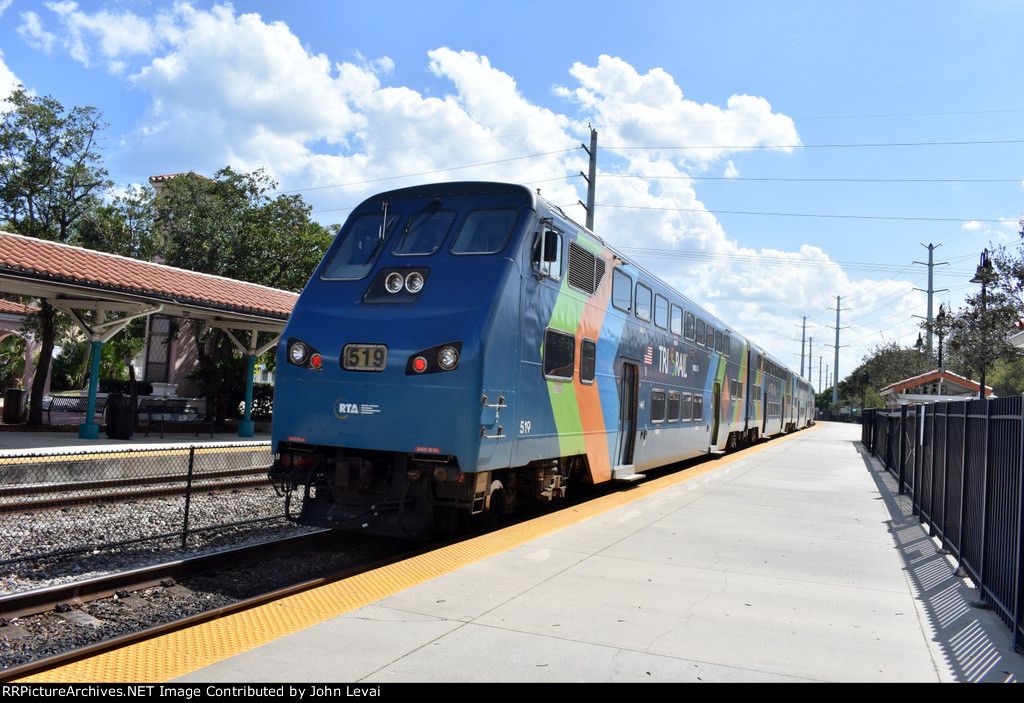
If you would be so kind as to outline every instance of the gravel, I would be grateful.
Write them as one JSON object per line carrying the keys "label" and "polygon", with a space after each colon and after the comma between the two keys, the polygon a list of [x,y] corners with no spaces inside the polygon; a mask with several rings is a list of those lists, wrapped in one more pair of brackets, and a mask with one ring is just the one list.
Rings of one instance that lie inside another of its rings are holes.
{"label": "gravel", "polygon": [[[283,519],[283,500],[269,487],[255,487],[194,496],[189,509],[190,533],[186,548],[181,549],[182,498],[158,498],[8,515],[0,525],[0,555],[10,558],[89,546],[86,551],[63,557],[30,558],[0,565],[0,594],[22,592],[184,558],[208,552],[278,539],[311,531]],[[340,535],[333,545],[316,554],[295,554],[183,582],[79,605],[64,613],[52,612],[30,617],[0,620],[0,667],[7,668],[228,605],[236,601],[389,556],[408,548],[408,543],[363,535]],[[190,530],[263,517],[277,520],[194,532]],[[130,543],[114,548],[101,546],[113,540]],[[173,535],[158,539],[145,539],[156,534]]]}

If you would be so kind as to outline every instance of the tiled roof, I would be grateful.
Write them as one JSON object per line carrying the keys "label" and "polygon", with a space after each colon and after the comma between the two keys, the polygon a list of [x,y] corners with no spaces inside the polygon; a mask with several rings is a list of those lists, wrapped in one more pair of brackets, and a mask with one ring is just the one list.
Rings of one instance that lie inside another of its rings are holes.
{"label": "tiled roof", "polygon": [[155,301],[228,312],[233,312],[285,320],[290,314],[298,297],[295,293],[211,275],[0,231],[0,274],[16,273],[18,277],[58,283],[70,283],[100,290],[137,294]]}
{"label": "tiled roof", "polygon": [[0,298],[0,314],[27,315],[31,313],[36,312],[39,308],[24,305],[20,303]]}
{"label": "tiled roof", "polygon": [[[941,379],[954,383],[974,391],[980,391],[980,383],[943,369],[935,369],[911,378],[905,379],[889,385],[881,389],[880,393],[884,394],[886,391],[897,392]],[[986,393],[990,393],[992,388],[986,385]]]}

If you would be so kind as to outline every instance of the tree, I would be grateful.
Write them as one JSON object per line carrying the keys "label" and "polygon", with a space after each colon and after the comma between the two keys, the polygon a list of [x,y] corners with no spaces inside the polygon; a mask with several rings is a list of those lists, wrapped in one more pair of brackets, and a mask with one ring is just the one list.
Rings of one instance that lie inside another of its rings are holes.
{"label": "tree", "polygon": [[[0,125],[0,220],[9,231],[67,243],[77,221],[98,203],[101,195],[111,184],[100,162],[98,140],[104,126],[95,107],[77,107],[67,111],[54,98],[32,96],[19,86],[5,101],[10,106]],[[39,361],[34,374],[30,403],[29,425],[42,423],[42,398],[57,330],[56,312],[46,301],[42,301],[34,324],[41,345]]]}
{"label": "tree", "polygon": [[329,230],[310,219],[311,208],[297,195],[268,195],[278,186],[262,170],[246,175],[227,167],[217,172],[214,181],[192,173],[179,175],[169,179],[156,201],[156,222],[161,252],[167,264],[291,291],[300,291],[319,262],[333,238]]}
{"label": "tree", "polygon": [[894,340],[879,345],[863,358],[863,362],[840,383],[838,394],[842,402],[858,403],[860,407],[882,407],[880,391],[888,385],[923,373],[935,367],[935,361],[933,357],[914,348],[903,348]]}
{"label": "tree", "polygon": [[[213,180],[192,173],[178,175],[168,180],[155,200],[155,225],[158,249],[166,264],[292,291],[300,291],[319,262],[333,238],[329,230],[310,219],[311,208],[297,195],[269,195],[278,186],[262,170],[247,175],[226,167],[217,172]],[[216,419],[221,419],[238,407],[244,382],[245,367],[232,343],[222,331],[203,327],[194,321],[191,328],[197,342],[199,366],[190,376],[202,389],[211,413],[216,407]]]}

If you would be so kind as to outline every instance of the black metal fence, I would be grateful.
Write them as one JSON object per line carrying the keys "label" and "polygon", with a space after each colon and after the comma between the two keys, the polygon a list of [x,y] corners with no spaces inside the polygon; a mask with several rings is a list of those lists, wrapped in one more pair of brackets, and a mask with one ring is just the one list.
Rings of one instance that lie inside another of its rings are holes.
{"label": "black metal fence", "polygon": [[984,599],[1014,632],[1014,646],[1017,651],[1024,649],[1024,568],[1024,496],[1024,398],[1017,396],[906,407],[896,411],[865,411],[862,432],[863,445],[897,478],[901,493],[909,494],[921,522],[927,524],[931,535],[958,560],[960,570],[974,581]]}
{"label": "black metal fence", "polygon": [[0,457],[0,564],[103,550],[157,540],[171,541],[185,548],[193,536],[206,531],[246,526],[256,522],[284,521],[284,499],[276,494],[267,477],[271,458],[269,442],[222,445],[198,445],[186,448],[128,449],[98,453],[32,454]]}

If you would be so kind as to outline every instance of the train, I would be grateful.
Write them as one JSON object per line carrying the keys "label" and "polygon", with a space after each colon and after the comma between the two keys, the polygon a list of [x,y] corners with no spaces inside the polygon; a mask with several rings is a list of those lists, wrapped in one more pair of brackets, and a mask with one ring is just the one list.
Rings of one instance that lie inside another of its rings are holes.
{"label": "train", "polygon": [[271,439],[274,456],[269,478],[286,498],[285,514],[300,524],[418,539],[460,529],[494,525],[518,509],[561,503],[571,483],[635,482],[654,468],[711,453],[723,453],[814,424],[814,391],[811,384],[743,335],[658,279],[526,186],[491,182],[453,182],[414,186],[377,194],[355,207],[302,292],[278,344]]}

